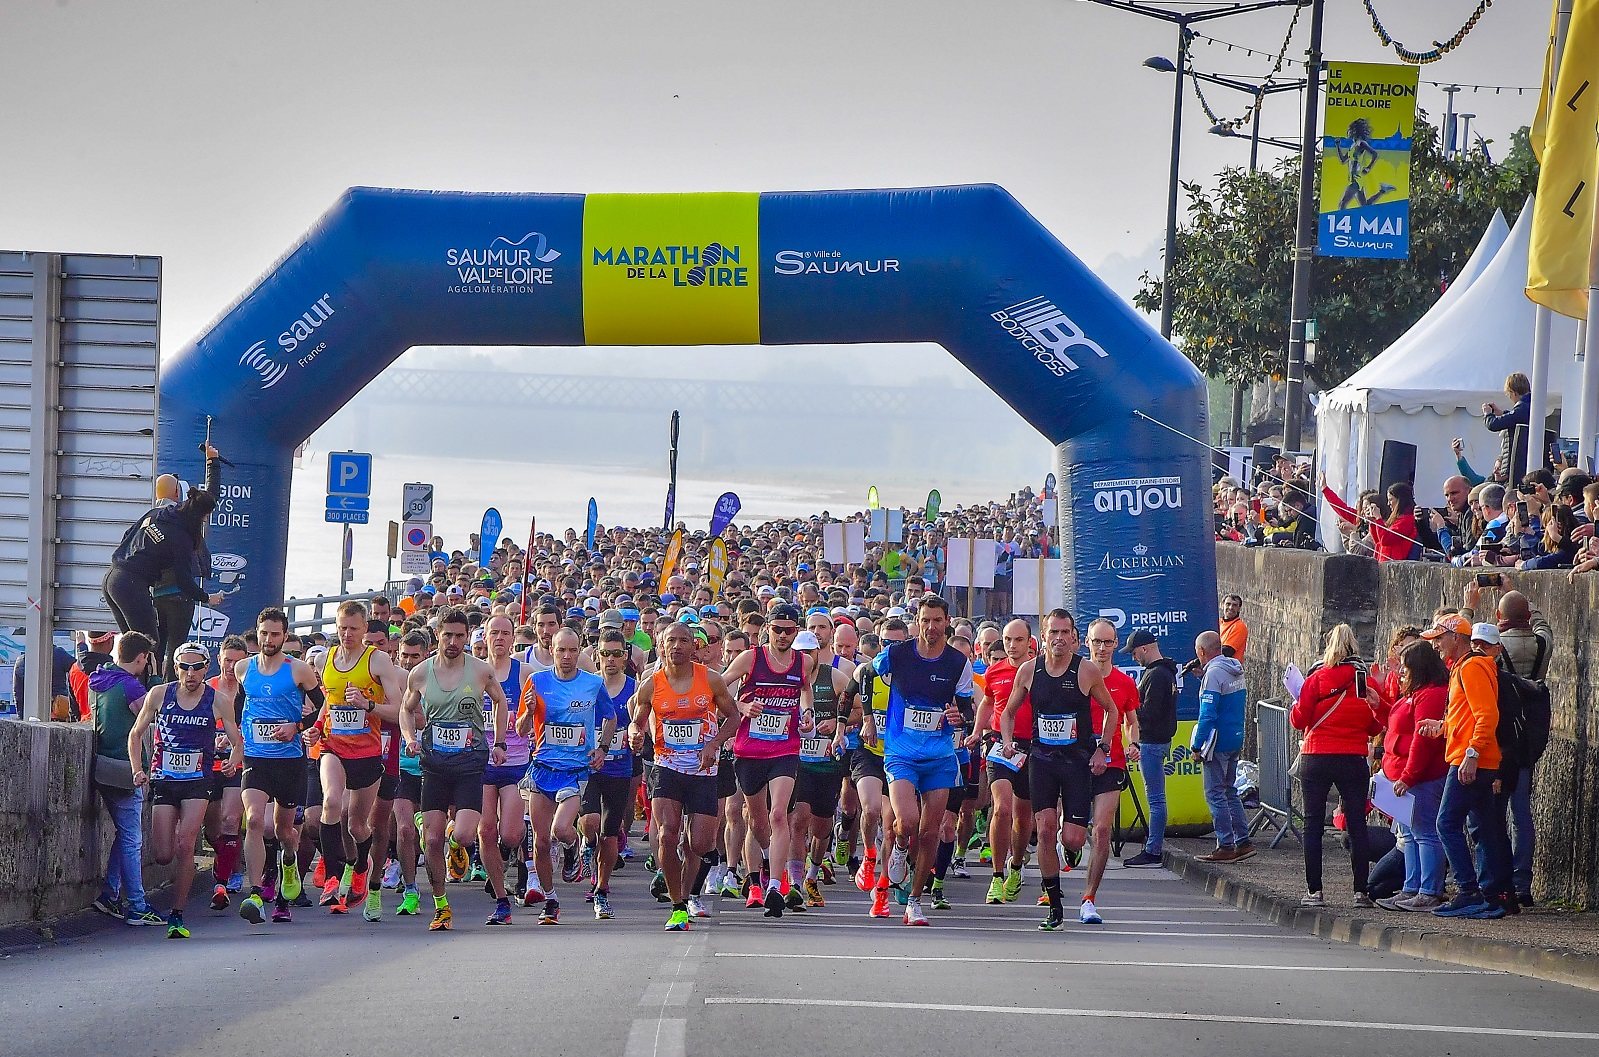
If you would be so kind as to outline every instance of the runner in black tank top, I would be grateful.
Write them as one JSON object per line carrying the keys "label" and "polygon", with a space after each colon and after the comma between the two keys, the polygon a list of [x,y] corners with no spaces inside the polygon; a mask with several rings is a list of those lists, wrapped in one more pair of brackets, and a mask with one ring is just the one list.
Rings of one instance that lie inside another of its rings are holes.
{"label": "runner in black tank top", "polygon": [[1079,638],[1071,614],[1057,608],[1045,617],[1045,651],[1019,668],[1010,701],[1001,719],[1002,751],[1009,757],[1014,751],[1014,711],[1024,696],[1030,697],[1035,729],[1029,762],[1032,802],[1038,833],[1038,858],[1051,911],[1040,927],[1052,931],[1063,925],[1056,837],[1069,852],[1081,851],[1092,811],[1092,776],[1106,768],[1108,753],[1094,733],[1092,703],[1096,699],[1108,710],[1115,709],[1099,669],[1076,654]]}

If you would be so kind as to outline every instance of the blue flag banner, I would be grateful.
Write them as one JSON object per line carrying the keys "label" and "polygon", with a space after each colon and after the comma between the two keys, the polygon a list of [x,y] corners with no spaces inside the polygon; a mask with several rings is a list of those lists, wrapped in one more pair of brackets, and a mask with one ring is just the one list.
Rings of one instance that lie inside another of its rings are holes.
{"label": "blue flag banner", "polygon": [[596,498],[591,497],[588,503],[586,529],[586,549],[593,550],[598,522],[598,511]]}
{"label": "blue flag banner", "polygon": [[487,568],[491,556],[498,542],[503,524],[500,514],[496,508],[490,507],[484,513],[479,532],[480,546],[479,562],[480,567]]}
{"label": "blue flag banner", "polygon": [[663,521],[663,531],[668,532],[672,531],[675,508],[675,482],[669,485],[666,497],[665,510]]}
{"label": "blue flag banner", "polygon": [[731,523],[741,508],[741,502],[738,495],[730,491],[722,494],[717,501],[710,522],[710,536],[719,537]]}

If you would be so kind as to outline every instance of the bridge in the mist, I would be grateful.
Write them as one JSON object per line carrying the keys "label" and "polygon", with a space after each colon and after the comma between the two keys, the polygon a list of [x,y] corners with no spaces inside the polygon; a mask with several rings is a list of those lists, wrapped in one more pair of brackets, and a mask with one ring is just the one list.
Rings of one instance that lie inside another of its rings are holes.
{"label": "bridge in the mist", "polygon": [[[606,450],[609,459],[652,466],[658,457],[654,444],[639,448],[639,436],[653,436],[658,421],[663,444],[666,417],[672,409],[682,411],[681,452],[696,465],[706,468],[742,467],[777,471],[855,461],[868,449],[873,466],[886,471],[924,466],[927,458],[927,415],[934,412],[942,423],[965,431],[964,465],[945,468],[977,474],[989,457],[1001,457],[1034,439],[1037,434],[986,388],[922,382],[901,386],[852,384],[828,372],[809,377],[801,370],[775,379],[719,381],[652,377],[390,368],[378,376],[320,432],[320,444],[372,450],[371,446],[457,456],[484,454],[479,440],[467,441],[470,450],[452,451],[449,431],[439,436],[426,427],[434,422],[513,423],[519,443],[556,442],[568,450],[573,441]],[[802,428],[804,442],[778,446],[750,443],[776,421]]]}

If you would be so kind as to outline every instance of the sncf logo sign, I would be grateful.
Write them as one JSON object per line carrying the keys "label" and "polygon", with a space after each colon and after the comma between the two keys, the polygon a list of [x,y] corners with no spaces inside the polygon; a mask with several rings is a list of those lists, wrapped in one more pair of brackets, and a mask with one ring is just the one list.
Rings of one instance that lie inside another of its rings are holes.
{"label": "sncf logo sign", "polygon": [[1062,377],[1069,372],[1079,369],[1080,365],[1069,353],[1073,349],[1080,356],[1090,352],[1104,359],[1109,355],[1048,298],[1037,297],[991,314],[992,318],[1034,355],[1037,360],[1057,377]]}

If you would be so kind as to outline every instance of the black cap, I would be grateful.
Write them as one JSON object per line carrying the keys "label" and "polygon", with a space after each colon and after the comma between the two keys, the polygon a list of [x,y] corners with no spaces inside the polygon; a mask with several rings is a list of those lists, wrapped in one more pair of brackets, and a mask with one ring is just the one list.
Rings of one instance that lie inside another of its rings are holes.
{"label": "black cap", "polygon": [[788,603],[780,603],[772,608],[767,615],[768,621],[777,620],[785,620],[792,621],[797,624],[802,622],[800,611],[796,606]]}
{"label": "black cap", "polygon": [[1157,643],[1157,638],[1148,629],[1136,629],[1129,637],[1127,641],[1127,648],[1129,652],[1140,647]]}

